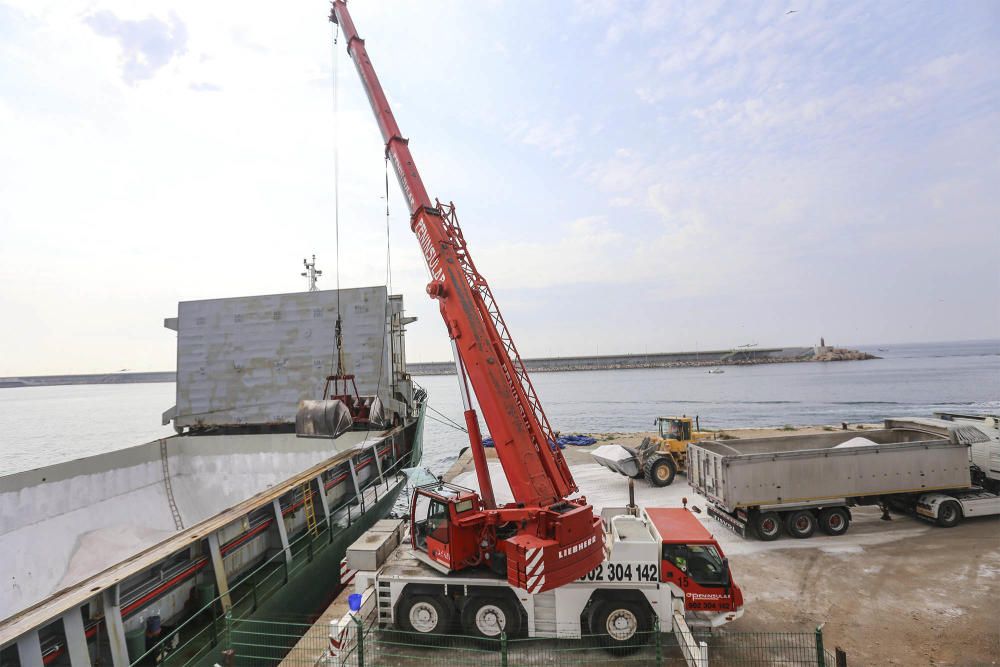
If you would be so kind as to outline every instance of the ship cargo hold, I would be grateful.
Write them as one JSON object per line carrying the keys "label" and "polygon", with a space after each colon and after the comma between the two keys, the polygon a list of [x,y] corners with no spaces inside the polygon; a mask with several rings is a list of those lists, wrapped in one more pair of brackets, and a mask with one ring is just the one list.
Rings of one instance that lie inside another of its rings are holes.
{"label": "ship cargo hold", "polygon": [[[177,404],[164,413],[164,424],[172,423],[178,434],[148,443],[0,478],[0,550],[4,553],[0,602],[0,664],[21,667],[156,664],[191,665],[216,663],[227,620],[257,617],[306,619],[329,603],[340,589],[339,569],[346,547],[392,509],[407,481],[403,470],[420,462],[425,395],[405,372],[405,318],[401,298],[380,287],[182,302],[164,326],[177,332]],[[300,401],[318,399],[336,364],[335,322],[342,318],[343,360],[362,396],[377,397],[384,410],[380,423],[358,423],[337,437],[297,437],[294,418]]]}

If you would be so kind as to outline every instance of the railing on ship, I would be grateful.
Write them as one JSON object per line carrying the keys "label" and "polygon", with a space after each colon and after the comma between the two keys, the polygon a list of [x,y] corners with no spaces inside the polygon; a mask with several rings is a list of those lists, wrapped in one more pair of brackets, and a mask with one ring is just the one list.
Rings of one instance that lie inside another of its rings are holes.
{"label": "railing on ship", "polygon": [[233,623],[243,621],[268,599],[287,584],[290,579],[310,563],[321,550],[329,547],[340,532],[349,528],[400,483],[405,483],[405,475],[402,470],[409,457],[404,457],[391,464],[380,477],[369,481],[359,492],[330,510],[329,521],[325,516],[317,522],[317,533],[313,534],[304,526],[296,538],[252,571],[241,576],[229,589],[231,604],[228,613],[223,612],[222,596],[218,595],[169,632],[144,653],[130,662],[131,667],[156,664],[165,667],[191,667],[202,663],[210,665],[221,661],[217,648],[227,644]]}

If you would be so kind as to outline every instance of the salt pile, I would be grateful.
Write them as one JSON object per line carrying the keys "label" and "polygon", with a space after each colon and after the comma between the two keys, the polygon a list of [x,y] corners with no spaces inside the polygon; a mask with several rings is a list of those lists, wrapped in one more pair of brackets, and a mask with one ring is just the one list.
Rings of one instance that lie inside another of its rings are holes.
{"label": "salt pile", "polygon": [[858,436],[859,437],[854,437],[846,441],[835,446],[834,448],[856,447],[877,445],[877,443],[867,438]]}

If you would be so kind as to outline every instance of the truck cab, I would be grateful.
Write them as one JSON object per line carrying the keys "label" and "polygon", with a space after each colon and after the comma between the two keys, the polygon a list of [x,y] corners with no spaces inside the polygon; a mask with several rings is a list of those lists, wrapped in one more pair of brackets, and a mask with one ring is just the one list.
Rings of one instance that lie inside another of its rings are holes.
{"label": "truck cab", "polygon": [[649,508],[644,510],[659,537],[661,545],[660,564],[660,582],[671,588],[677,596],[683,597],[685,611],[692,625],[698,624],[696,618],[713,627],[728,622],[742,615],[743,599],[739,586],[734,583],[728,560],[715,538],[689,510],[680,508]]}

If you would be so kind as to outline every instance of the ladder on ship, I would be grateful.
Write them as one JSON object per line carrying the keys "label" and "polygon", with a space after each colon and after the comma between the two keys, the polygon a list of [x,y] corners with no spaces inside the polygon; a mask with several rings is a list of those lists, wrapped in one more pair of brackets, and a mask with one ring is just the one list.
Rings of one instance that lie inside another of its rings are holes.
{"label": "ladder on ship", "polygon": [[318,535],[318,525],[316,517],[315,508],[313,501],[313,494],[310,481],[306,481],[300,487],[307,528],[310,534],[314,536]]}

